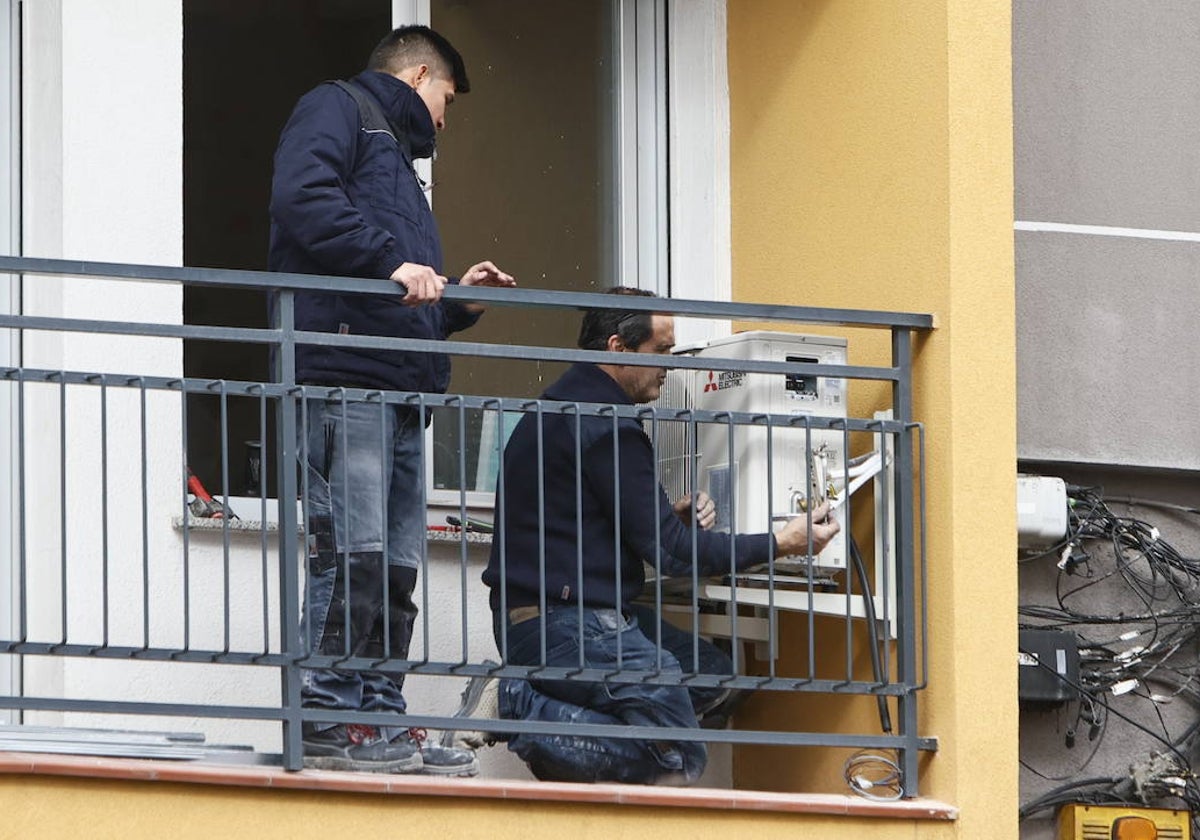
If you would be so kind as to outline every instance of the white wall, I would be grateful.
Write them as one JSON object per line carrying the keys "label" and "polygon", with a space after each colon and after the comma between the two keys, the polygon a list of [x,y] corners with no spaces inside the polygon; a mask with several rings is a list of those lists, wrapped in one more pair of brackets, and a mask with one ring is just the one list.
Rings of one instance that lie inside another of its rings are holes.
{"label": "white wall", "polygon": [[[182,257],[182,31],[180,3],[160,0],[50,0],[24,4],[23,251],[28,256],[179,265]],[[65,394],[67,446],[60,447],[62,393],[54,382],[31,383],[25,388],[25,565],[30,641],[61,637],[60,583],[65,562],[69,581],[66,606],[73,642],[103,638],[101,497],[109,500],[107,559],[110,593],[142,588],[144,563],[153,568],[178,556],[177,539],[169,527],[169,513],[177,505],[181,458],[179,400],[168,394],[148,394],[146,432],[148,545],[142,547],[142,425],[138,391],[113,388],[108,395],[107,488],[101,482],[99,388],[70,387]],[[172,285],[28,276],[24,284],[24,314],[170,323],[181,322],[181,289]],[[179,341],[27,332],[23,349],[24,367],[98,372],[178,376],[183,368]],[[26,694],[98,689],[82,660],[29,660],[25,662]],[[110,601],[109,642],[132,642],[141,635],[142,612]],[[169,603],[154,587],[160,584],[151,573],[149,602]],[[68,490],[60,490],[64,468]]]}

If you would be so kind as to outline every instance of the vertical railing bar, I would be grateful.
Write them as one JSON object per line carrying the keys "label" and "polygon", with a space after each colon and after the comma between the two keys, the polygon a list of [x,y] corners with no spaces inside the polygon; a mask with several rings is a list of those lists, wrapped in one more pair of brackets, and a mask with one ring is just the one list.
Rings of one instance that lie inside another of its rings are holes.
{"label": "vertical railing bar", "polygon": [[[654,671],[656,675],[661,674],[663,669],[662,662],[663,651],[662,642],[662,578],[661,574],[662,542],[661,535],[662,493],[657,491],[661,486],[661,465],[657,454],[659,450],[658,443],[659,418],[657,409],[651,408],[651,450],[654,455],[653,462],[655,515],[654,520],[654,564],[655,578],[654,587],[655,623],[654,636],[656,648],[656,662]],[[691,507],[693,532],[695,528],[696,504],[693,496]],[[693,554],[693,565],[696,558]]]}
{"label": "vertical railing bar", "polygon": [[149,545],[149,499],[148,486],[149,480],[148,449],[147,390],[144,378],[138,377],[139,399],[140,469],[140,492],[141,514],[143,589],[144,600],[143,623],[143,647],[148,650],[151,646],[150,550]]}
{"label": "vertical railing bar", "polygon": [[182,379],[180,383],[181,431],[181,482],[180,486],[183,529],[182,530],[183,555],[182,562],[182,592],[183,598],[182,619],[183,651],[190,650],[190,509],[188,503],[188,476],[189,470],[187,449],[188,429],[188,392]]}
{"label": "vertical railing bar", "polygon": [[[278,403],[277,442],[279,455],[276,460],[279,515],[279,602],[281,626],[281,650],[285,663],[280,670],[281,684],[282,762],[286,770],[299,770],[303,764],[301,693],[301,670],[295,662],[307,645],[308,636],[301,642],[299,614],[299,569],[297,565],[297,402],[295,386],[295,316],[294,291],[283,289],[278,292],[275,328],[281,332],[276,350],[276,379],[286,388]],[[307,490],[307,434],[304,440],[305,458],[302,472]],[[303,504],[307,514],[307,492]],[[308,396],[301,389],[302,399]]]}
{"label": "vertical railing bar", "polygon": [[[768,630],[768,674],[771,679],[775,679],[777,672],[777,658],[779,654],[778,640],[775,631],[777,624],[777,608],[775,599],[776,549],[775,539],[771,537],[768,541],[768,608],[767,612]],[[767,517],[766,528],[768,535],[773,532],[773,513],[775,509],[774,492],[774,444],[773,437],[774,429],[772,416],[769,412],[766,417]]]}
{"label": "vertical railing bar", "polygon": [[895,549],[891,531],[892,525],[889,508],[892,502],[892,489],[886,479],[887,471],[888,433],[882,430],[878,433],[880,462],[880,471],[875,481],[876,486],[880,487],[880,505],[883,510],[876,512],[881,521],[880,545],[882,550],[876,560],[876,569],[881,570],[878,596],[883,607],[882,669],[885,680],[890,681],[892,670],[892,646],[888,637],[888,632],[895,620],[892,607],[893,598],[890,596],[894,571],[888,558],[895,559]]}
{"label": "vertical railing bar", "polygon": [[811,536],[811,512],[815,500],[812,493],[813,487],[812,433],[811,414],[803,415],[805,442],[803,455],[804,471],[804,485],[807,489],[806,495],[805,514],[807,518],[809,536],[805,548],[805,563],[807,571],[807,590],[808,596],[807,631],[808,681],[816,680],[815,643],[816,634],[815,625],[815,588],[816,558],[813,554]]}
{"label": "vertical railing bar", "polygon": [[231,599],[232,595],[231,578],[231,553],[229,495],[229,457],[228,400],[227,383],[223,378],[220,382],[220,413],[221,433],[220,437],[221,451],[221,493],[223,564],[223,653],[228,654],[231,648]]}
{"label": "vertical railing bar", "polygon": [[897,665],[900,678],[908,690],[897,698],[899,729],[905,743],[899,750],[903,795],[908,798],[918,796],[917,701],[912,687],[915,683],[915,614],[913,543],[913,512],[911,488],[913,479],[912,445],[909,427],[913,405],[911,359],[911,335],[907,329],[892,327],[892,363],[898,375],[893,382],[893,403],[897,420],[902,424],[896,454],[897,558],[903,558],[899,564],[897,584],[898,620],[898,640]]}
{"label": "vertical railing bar", "polygon": [[[307,386],[300,386],[300,397],[296,406],[299,431],[298,438],[299,492],[300,510],[299,520],[305,524],[302,560],[307,578],[309,553],[316,551],[315,535],[309,532],[311,522],[309,501],[310,485],[309,398]],[[312,607],[307,579],[303,589],[303,626],[299,628],[300,653],[304,656],[311,656],[312,650],[309,643],[312,636]],[[276,467],[277,471],[286,469],[286,463],[281,461]],[[277,407],[277,412],[282,412],[285,403],[281,400]],[[280,544],[282,552],[282,529]],[[277,422],[277,430],[282,425]],[[281,591],[281,599],[285,596]],[[281,563],[286,559],[281,557]]]}
{"label": "vertical railing bar", "polygon": [[[547,666],[547,619],[546,562],[546,500],[544,474],[545,464],[544,439],[544,421],[542,399],[535,401],[535,413],[537,425],[537,489],[538,511],[538,558],[539,580],[539,663],[543,668]],[[583,646],[580,638],[579,651],[579,665],[583,668]]]}
{"label": "vertical railing bar", "polygon": [[[582,512],[582,413],[578,403],[572,403],[575,420],[575,432],[574,441],[576,534],[576,601],[577,623],[581,628],[584,624],[584,586],[583,533],[584,535]],[[584,668],[584,661],[582,645],[580,646],[579,668]]]}
{"label": "vertical railing bar", "polygon": [[467,481],[466,476],[466,413],[465,404],[460,398],[458,414],[459,456],[458,460],[459,482],[459,505],[461,528],[459,545],[460,551],[460,629],[461,637],[460,662],[465,665],[468,661],[468,604],[467,600],[468,586],[468,520],[466,504]]}
{"label": "vertical railing bar", "polygon": [[[622,541],[621,536],[622,517],[620,503],[621,472],[620,465],[620,446],[619,427],[620,419],[615,405],[612,405],[612,416],[614,485],[614,555],[613,559],[615,570],[614,610],[617,614],[619,627],[622,614],[621,594],[623,587],[621,556]],[[616,637],[616,662],[614,673],[620,673],[623,669],[624,660],[623,651],[623,633],[617,632]],[[581,624],[579,644],[582,659],[584,644],[582,636],[583,628]]]}
{"label": "vertical railing bar", "polygon": [[19,369],[17,379],[18,384],[17,396],[18,450],[17,456],[18,520],[19,537],[18,552],[18,579],[15,583],[19,586],[19,641],[28,642],[28,618],[27,565],[26,490],[25,391],[25,374],[23,369]]}
{"label": "vertical railing bar", "polygon": [[102,374],[100,378],[100,465],[101,469],[100,492],[101,526],[102,595],[101,599],[102,621],[102,647],[107,648],[110,640],[110,591],[109,587],[110,567],[108,509],[109,492],[108,488],[107,429],[107,376]]}
{"label": "vertical railing bar", "polygon": [[[349,525],[349,447],[348,440],[349,412],[346,391],[343,387],[336,390],[340,397],[341,412],[340,433],[340,453],[342,524],[339,541],[336,529],[334,535],[334,547],[336,552],[340,541],[339,560],[342,572],[342,593],[344,606],[342,619],[343,643],[342,656],[347,659],[351,657],[353,646],[352,624],[353,606],[351,584],[351,533]],[[330,493],[331,511],[331,524],[333,521],[333,490],[331,481]],[[328,446],[333,441],[326,441]],[[326,459],[330,458],[326,452]]]}
{"label": "vertical railing bar", "polygon": [[67,491],[67,425],[66,402],[66,378],[64,370],[60,375],[59,401],[60,416],[60,572],[61,644],[65,644],[69,636],[68,629],[68,542],[67,519],[68,496]]}
{"label": "vertical railing bar", "polygon": [[915,688],[922,691],[928,684],[928,609],[926,559],[926,537],[927,533],[925,484],[926,468],[926,453],[925,430],[924,425],[914,423],[913,427],[917,430],[920,480],[915,483],[919,490],[919,552],[921,620],[919,628],[921,635],[921,681]]}
{"label": "vertical railing bar", "polygon": [[[423,538],[419,541],[421,554],[420,561],[420,577],[422,584],[422,603],[421,610],[423,633],[422,663],[427,664],[431,658],[429,594],[429,562],[428,541]],[[421,500],[420,510],[426,511],[428,507],[427,490],[430,480],[426,473],[426,436],[420,433],[420,456],[418,460],[418,490]],[[427,410],[424,393],[418,393],[418,421],[423,429]],[[466,522],[464,518],[463,523],[464,530]]]}
{"label": "vertical railing bar", "polygon": [[[507,560],[506,545],[506,537],[507,501],[505,493],[504,427],[502,419],[501,434],[496,435],[497,478],[496,493],[496,514],[493,540],[499,539],[498,553],[500,573],[499,578],[499,594],[500,614],[495,626],[499,628],[499,651],[502,665],[509,664],[508,648]],[[503,419],[505,413],[498,408]]]}
{"label": "vertical railing bar", "polygon": [[[727,427],[727,438],[726,442],[728,471],[727,485],[729,489],[730,524],[729,535],[729,579],[730,601],[729,613],[731,648],[735,650],[739,647],[738,618],[737,544],[739,504],[738,483],[740,472],[735,460],[736,450],[736,429],[732,412],[726,415]],[[694,656],[699,657],[699,641],[698,637],[693,640]]]}
{"label": "vertical railing bar", "polygon": [[[690,595],[691,621],[693,656],[698,664],[698,638],[700,630],[700,596],[701,588],[698,559],[699,551],[699,535],[697,530],[693,529],[690,535],[691,577]],[[697,493],[700,485],[699,472],[698,430],[694,412],[689,412],[686,432],[688,438],[685,444],[685,453],[695,453],[694,459],[689,462],[690,473],[684,473],[689,477],[688,488],[693,495]]]}
{"label": "vertical railing bar", "polygon": [[[498,399],[491,399],[483,404],[482,410],[486,411],[490,407],[494,407],[496,414],[497,432],[494,437],[498,446],[497,461],[497,484],[493,501],[493,529],[492,534],[493,546],[501,531],[501,499],[499,487],[503,472],[503,450],[505,422],[503,403]],[[503,647],[499,640],[495,640],[497,645],[501,650],[501,661],[504,662]],[[479,457],[482,460],[485,455],[481,445]],[[499,625],[503,628],[506,622],[502,620]],[[503,595],[503,585],[499,594]],[[464,593],[464,602],[468,596]]]}
{"label": "vertical railing bar", "polygon": [[[401,488],[391,488],[391,476],[394,471],[394,444],[390,445],[387,439],[387,413],[390,409],[395,411],[393,441],[399,433],[400,412],[398,407],[389,406],[384,399],[382,392],[374,392],[368,395],[368,400],[377,393],[379,397],[379,453],[380,485],[382,489],[379,500],[380,508],[381,533],[382,607],[383,619],[382,623],[383,643],[382,657],[385,662],[392,658],[391,639],[390,565],[389,560],[389,552],[390,522],[388,514],[388,500],[391,492]],[[393,467],[392,471],[387,468],[390,462]],[[423,603],[422,611],[428,606]]]}
{"label": "vertical railing bar", "polygon": [[[845,558],[846,600],[844,621],[846,648],[846,666],[845,679],[846,685],[852,683],[854,678],[853,667],[853,635],[852,594],[855,575],[853,570],[852,543],[851,499],[849,495],[850,480],[848,475],[850,446],[849,428],[845,418],[837,418],[842,428],[842,452],[840,468],[844,478],[843,497],[840,508],[843,519],[841,523],[844,533]],[[864,588],[861,597],[865,599],[868,595],[868,590]],[[864,578],[859,587],[866,587],[867,582]],[[868,632],[868,645],[871,636]]]}
{"label": "vertical railing bar", "polygon": [[269,546],[267,524],[267,508],[266,477],[269,466],[268,452],[264,444],[267,438],[267,400],[265,388],[259,387],[259,420],[258,477],[260,504],[260,546],[261,562],[260,572],[261,578],[263,655],[270,653],[270,630],[271,626],[269,604],[270,597],[269,586]]}

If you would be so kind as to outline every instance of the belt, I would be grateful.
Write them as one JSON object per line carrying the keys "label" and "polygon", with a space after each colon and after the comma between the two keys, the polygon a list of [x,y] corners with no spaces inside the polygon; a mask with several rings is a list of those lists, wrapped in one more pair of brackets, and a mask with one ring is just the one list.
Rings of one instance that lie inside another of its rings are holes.
{"label": "belt", "polygon": [[[540,608],[536,605],[513,608],[508,611],[508,618],[510,623],[514,625],[540,617]],[[632,613],[622,610],[621,615],[627,621],[632,620]]]}
{"label": "belt", "polygon": [[540,613],[540,609],[537,605],[514,608],[509,610],[508,617],[511,624],[517,624],[539,617]]}

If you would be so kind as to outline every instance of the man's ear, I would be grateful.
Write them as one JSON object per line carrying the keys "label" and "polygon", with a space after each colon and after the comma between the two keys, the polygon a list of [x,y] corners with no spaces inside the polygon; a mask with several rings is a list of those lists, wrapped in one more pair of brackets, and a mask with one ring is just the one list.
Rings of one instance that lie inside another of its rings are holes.
{"label": "man's ear", "polygon": [[621,338],[618,335],[614,334],[608,337],[606,344],[606,350],[609,352],[622,352],[626,350],[626,346]]}
{"label": "man's ear", "polygon": [[426,79],[430,74],[430,69],[428,65],[423,64],[407,67],[403,71],[396,75],[396,77],[407,83],[411,88],[416,89],[422,81]]}

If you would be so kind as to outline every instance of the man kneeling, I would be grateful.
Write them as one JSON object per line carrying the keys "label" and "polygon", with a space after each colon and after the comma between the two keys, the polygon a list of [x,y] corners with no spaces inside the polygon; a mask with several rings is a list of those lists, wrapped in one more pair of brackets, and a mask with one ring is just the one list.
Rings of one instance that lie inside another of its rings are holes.
{"label": "man kneeling", "polygon": [[[707,494],[670,503],[656,479],[653,446],[638,420],[546,411],[539,416],[528,412],[517,425],[504,451],[502,493],[497,492],[497,534],[483,579],[490,588],[496,643],[510,665],[691,674],[732,674],[732,662],[716,647],[657,619],[652,611],[633,605],[644,584],[644,560],[673,576],[691,576],[693,560],[701,576],[727,572],[733,550],[739,569],[759,564],[774,556],[820,551],[840,528],[823,505],[812,513],[811,547],[806,517],[795,518],[777,533],[731,535],[710,531],[716,512]],[[561,723],[562,734],[516,734],[508,745],[541,780],[687,784],[699,778],[707,762],[703,742],[570,735],[571,724],[692,728],[728,694],[723,689],[582,680],[506,679],[499,681],[499,713],[502,718]],[[656,400],[666,375],[666,367],[581,363],[573,365],[542,397],[548,400],[626,405]],[[668,356],[674,344],[673,317],[658,313],[593,309],[585,314],[578,343],[582,349]],[[651,295],[634,289],[616,288],[613,294]]]}

